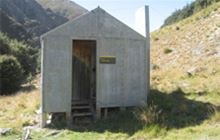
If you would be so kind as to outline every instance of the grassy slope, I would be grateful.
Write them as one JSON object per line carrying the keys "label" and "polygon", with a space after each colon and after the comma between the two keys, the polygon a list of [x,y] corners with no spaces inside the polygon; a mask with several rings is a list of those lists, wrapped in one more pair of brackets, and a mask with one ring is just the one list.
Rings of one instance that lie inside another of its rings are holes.
{"label": "grassy slope", "polygon": [[[200,12],[197,14],[178,23],[164,28],[160,30],[155,32],[151,34],[152,40],[152,49],[151,53],[152,63],[158,66],[160,68],[152,71],[152,85],[161,90],[171,91],[175,88],[179,88],[183,89],[186,93],[211,92],[215,93],[218,92],[219,94],[220,78],[220,48],[219,50],[220,42],[220,3],[217,3]],[[189,71],[194,71],[193,76],[188,76],[187,73]],[[166,52],[167,50],[171,50],[171,53]]]}
{"label": "grassy slope", "polygon": [[[201,140],[205,139],[220,140],[220,112],[218,109],[220,105],[219,81],[220,67],[216,64],[220,61],[218,55],[208,55],[209,52],[216,51],[218,45],[219,35],[219,28],[220,18],[216,18],[220,16],[220,3],[219,3],[183,21],[171,26],[165,28],[152,34],[152,62],[157,65],[160,69],[152,70],[151,85],[154,89],[152,91],[148,101],[150,106],[153,105],[157,106],[162,112],[159,116],[159,120],[153,121],[149,124],[145,124],[136,117],[132,110],[126,112],[116,113],[113,112],[111,117],[106,120],[101,120],[84,128],[75,128],[72,130],[61,129],[61,134],[57,136],[52,136],[44,137],[53,130],[49,129],[38,130],[32,131],[31,136],[34,139],[46,139],[51,140],[76,139],[130,139],[177,140],[195,139]],[[21,127],[26,125],[35,124],[36,113],[33,112],[39,107],[39,90],[37,89],[30,93],[24,92],[11,97],[0,97],[0,127],[13,127],[15,131],[14,130],[11,135],[0,137],[7,140],[21,137]],[[205,67],[204,70],[197,72],[192,76],[187,76],[186,71],[192,66],[201,67]],[[192,55],[192,48],[198,47],[201,51],[201,55]],[[167,48],[171,48],[173,52],[166,54],[163,50]],[[176,44],[174,45],[163,45],[165,44]],[[211,110],[215,107],[215,112]],[[176,30],[177,25],[180,29]],[[154,113],[154,110],[149,113]],[[209,11],[216,11],[210,13]],[[146,109],[142,110],[143,113]]]}

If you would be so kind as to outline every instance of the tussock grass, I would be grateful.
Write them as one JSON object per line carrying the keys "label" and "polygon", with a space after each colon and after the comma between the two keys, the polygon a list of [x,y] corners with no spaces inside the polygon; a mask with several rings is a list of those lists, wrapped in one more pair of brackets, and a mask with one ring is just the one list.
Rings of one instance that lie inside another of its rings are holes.
{"label": "tussock grass", "polygon": [[[195,139],[206,138],[206,137],[218,140],[220,127],[220,115],[219,106],[214,104],[205,102],[205,100],[197,101],[188,97],[188,94],[184,93],[181,89],[171,92],[162,92],[158,90],[152,90],[148,98],[148,105],[140,108],[133,109],[129,109],[126,111],[120,112],[114,111],[109,114],[109,118],[97,121],[86,126],[82,126],[74,128],[71,130],[66,130],[66,128],[60,129],[61,133],[57,136],[52,136],[44,137],[53,130],[49,129],[44,129],[40,131],[31,131],[31,137],[34,140],[43,139],[47,140],[76,139],[89,139],[93,140],[100,139],[118,139],[122,140],[129,139],[143,139],[162,140],[160,139],[170,140],[174,139],[183,140],[191,138]],[[1,97],[0,100],[0,108],[1,112],[0,121],[1,127],[11,127],[18,131],[14,132],[8,136],[4,136],[3,139],[15,139],[21,137],[21,127],[26,124],[31,125],[35,124],[34,120],[36,116],[35,110],[39,107],[39,90],[33,90],[29,92],[20,92],[13,96]],[[205,129],[209,127],[209,131]]]}
{"label": "tussock grass", "polygon": [[138,119],[139,119],[145,123],[146,124],[154,124],[159,123],[163,119],[160,115],[162,114],[162,110],[161,109],[157,109],[159,108],[155,105],[151,105],[147,106],[148,105],[140,107],[137,108],[135,113],[137,118]]}
{"label": "tussock grass", "polygon": [[1,96],[0,99],[0,127],[6,127],[19,129],[20,128],[27,125],[33,125],[37,124],[37,120],[35,111],[38,109],[39,109],[39,99],[40,93],[39,95],[39,90],[35,90],[31,91],[25,91],[19,92],[14,95],[8,96]]}

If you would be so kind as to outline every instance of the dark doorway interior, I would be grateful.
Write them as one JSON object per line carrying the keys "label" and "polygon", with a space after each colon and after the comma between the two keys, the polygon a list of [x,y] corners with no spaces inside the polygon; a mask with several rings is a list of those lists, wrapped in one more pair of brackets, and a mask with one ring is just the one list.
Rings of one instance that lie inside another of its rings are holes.
{"label": "dark doorway interior", "polygon": [[73,58],[72,65],[72,99],[73,103],[77,103],[78,102],[82,103],[83,102],[95,105],[96,91],[96,41],[92,40],[73,40],[73,50],[72,54]]}

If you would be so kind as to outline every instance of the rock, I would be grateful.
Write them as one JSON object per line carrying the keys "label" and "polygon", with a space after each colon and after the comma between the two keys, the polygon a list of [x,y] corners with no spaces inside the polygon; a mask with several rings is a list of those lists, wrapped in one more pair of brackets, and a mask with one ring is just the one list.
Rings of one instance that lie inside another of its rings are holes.
{"label": "rock", "polygon": [[192,55],[200,55],[202,52],[201,48],[196,48],[192,49]]}
{"label": "rock", "polygon": [[41,114],[42,110],[40,107],[39,109],[34,112],[37,114]]}
{"label": "rock", "polygon": [[205,55],[210,56],[217,55],[219,53],[217,51],[213,51],[208,53]]}
{"label": "rock", "polygon": [[190,86],[190,84],[185,82],[181,83],[180,82],[180,86],[185,88]]}
{"label": "rock", "polygon": [[187,70],[187,75],[189,76],[193,76],[197,73],[207,70],[207,68],[203,67],[195,68],[197,67],[193,67]]}
{"label": "rock", "polygon": [[194,76],[196,72],[196,68],[194,67],[187,70],[187,75],[190,76]]}
{"label": "rock", "polygon": [[10,133],[12,129],[10,128],[0,128],[0,135],[6,135]]}
{"label": "rock", "polygon": [[47,120],[46,123],[47,124],[51,124],[51,120]]}

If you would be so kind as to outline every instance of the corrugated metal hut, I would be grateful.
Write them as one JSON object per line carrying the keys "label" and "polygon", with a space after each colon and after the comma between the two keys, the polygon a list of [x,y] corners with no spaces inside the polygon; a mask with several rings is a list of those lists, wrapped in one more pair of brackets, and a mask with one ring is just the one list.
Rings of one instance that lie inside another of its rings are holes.
{"label": "corrugated metal hut", "polygon": [[[149,51],[146,46],[146,38],[136,32],[100,8],[97,8],[73,20],[68,22],[45,34],[41,37],[42,53],[42,126],[45,126],[45,121],[46,113],[50,113],[65,112],[68,120],[71,121],[73,116],[80,116],[80,114],[74,114],[73,110],[77,109],[89,107],[99,119],[102,108],[119,107],[139,106],[146,102],[149,82],[148,71],[148,57]],[[84,113],[84,115],[89,115],[88,113]]]}

